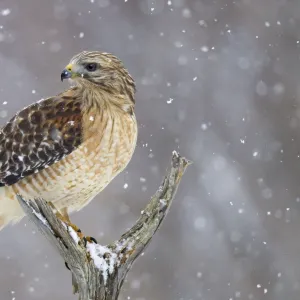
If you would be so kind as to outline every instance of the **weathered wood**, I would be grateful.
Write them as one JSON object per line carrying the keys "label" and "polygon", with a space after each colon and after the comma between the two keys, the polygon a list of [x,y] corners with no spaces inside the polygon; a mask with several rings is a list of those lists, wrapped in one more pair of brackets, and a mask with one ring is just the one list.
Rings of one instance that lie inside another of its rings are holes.
{"label": "weathered wood", "polygon": [[182,176],[190,162],[182,157],[174,151],[172,157],[171,166],[160,187],[152,197],[149,203],[133,227],[121,236],[119,240],[112,243],[106,246],[102,246],[92,242],[88,242],[69,225],[58,218],[52,206],[42,199],[26,200],[18,195],[19,202],[25,212],[38,228],[46,237],[51,243],[55,245],[63,259],[68,265],[72,273],[73,293],[79,293],[79,300],[116,300],[126,276],[136,258],[140,255],[162,223],[169,209],[176,192]]}

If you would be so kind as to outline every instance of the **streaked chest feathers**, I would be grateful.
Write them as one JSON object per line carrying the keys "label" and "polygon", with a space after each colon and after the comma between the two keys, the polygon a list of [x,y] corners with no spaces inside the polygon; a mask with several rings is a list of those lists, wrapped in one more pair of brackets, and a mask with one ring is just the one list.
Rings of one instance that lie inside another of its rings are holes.
{"label": "streaked chest feathers", "polygon": [[[109,113],[105,112],[101,114],[88,113],[83,116],[83,128],[88,128],[83,133],[83,140],[80,146],[70,154],[65,157],[58,163],[35,174],[29,178],[25,178],[16,186],[20,193],[27,196],[39,196],[55,203],[58,209],[68,206],[70,211],[79,210],[85,205],[97,194],[106,187],[111,180],[126,167],[131,158],[136,145],[137,131],[135,116],[120,111]],[[27,184],[29,179],[30,185]]]}

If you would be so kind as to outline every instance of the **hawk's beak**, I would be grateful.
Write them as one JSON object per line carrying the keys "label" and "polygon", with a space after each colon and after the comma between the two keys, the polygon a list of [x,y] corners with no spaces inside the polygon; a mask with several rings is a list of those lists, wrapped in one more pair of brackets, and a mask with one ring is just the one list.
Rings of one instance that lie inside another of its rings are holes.
{"label": "hawk's beak", "polygon": [[72,64],[68,64],[70,65],[67,65],[65,69],[62,71],[61,76],[61,80],[62,82],[65,78],[66,79],[74,77],[74,73],[72,71]]}

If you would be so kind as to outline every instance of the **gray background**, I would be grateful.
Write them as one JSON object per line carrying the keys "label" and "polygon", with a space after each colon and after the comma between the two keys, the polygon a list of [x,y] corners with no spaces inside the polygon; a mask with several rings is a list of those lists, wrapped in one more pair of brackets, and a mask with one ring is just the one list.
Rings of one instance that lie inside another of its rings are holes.
{"label": "gray background", "polygon": [[[176,300],[278,299],[298,300],[300,291],[300,192],[299,188],[300,168],[299,108],[300,92],[298,85],[300,78],[300,3],[296,0],[197,0],[151,0],[93,0],[1,0],[0,5],[0,114],[2,125],[18,110],[36,100],[58,93],[68,86],[60,81],[60,71],[78,51],[99,49],[114,53],[122,59],[137,83],[136,112],[139,122],[139,139],[136,151],[127,171],[118,176],[91,204],[71,218],[86,232],[104,244],[115,239],[136,220],[151,194],[156,190],[168,165],[172,150],[176,149],[194,161],[183,181],[167,219],[142,258],[137,261],[124,286],[120,299],[153,300]],[[78,299],[71,293],[71,276],[55,251],[25,218],[19,225],[5,228],[0,234],[0,299],[28,300],[33,299]]]}

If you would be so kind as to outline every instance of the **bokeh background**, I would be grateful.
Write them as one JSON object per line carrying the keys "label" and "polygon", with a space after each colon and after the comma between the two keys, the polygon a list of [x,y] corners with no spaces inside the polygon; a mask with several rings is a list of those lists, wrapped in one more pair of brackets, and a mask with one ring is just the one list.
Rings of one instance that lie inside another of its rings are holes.
{"label": "bokeh background", "polygon": [[[194,161],[183,180],[169,215],[143,256],[137,260],[124,285],[120,299],[143,300],[228,300],[239,299],[298,300],[300,292],[300,105],[300,41],[300,1],[294,0],[103,0],[0,0],[0,117],[2,126],[19,109],[35,101],[62,91],[69,84],[60,82],[60,72],[74,54],[82,50],[101,50],[114,53],[122,59],[137,83],[136,112],[139,123],[139,139],[136,151],[127,171],[121,174],[85,209],[73,215],[73,221],[103,244],[118,238],[121,233],[133,224],[150,197],[159,185],[174,149]],[[70,274],[58,254],[28,220],[24,219],[18,226],[4,228],[0,233],[0,299],[22,300],[43,299],[78,299],[72,295]]]}

